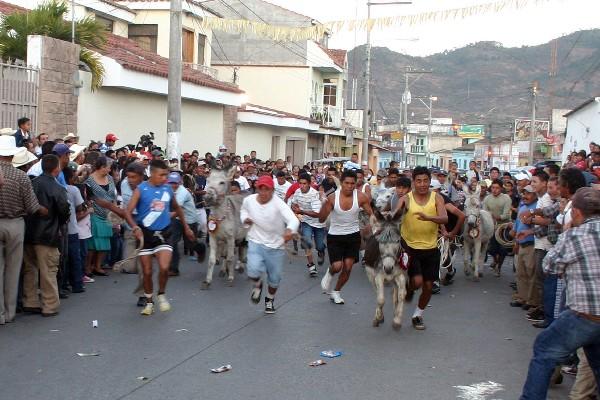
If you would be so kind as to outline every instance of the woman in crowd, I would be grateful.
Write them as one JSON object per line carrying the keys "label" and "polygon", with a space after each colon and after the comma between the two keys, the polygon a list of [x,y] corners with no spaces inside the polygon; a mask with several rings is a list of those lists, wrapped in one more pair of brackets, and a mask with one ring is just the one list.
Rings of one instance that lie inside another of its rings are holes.
{"label": "woman in crowd", "polygon": [[101,268],[104,257],[111,249],[110,245],[113,234],[113,228],[111,223],[107,219],[109,211],[114,211],[120,214],[120,211],[116,205],[116,199],[117,193],[114,181],[110,174],[113,161],[104,156],[99,156],[94,165],[94,169],[89,178],[85,181],[88,198],[92,201],[94,212],[91,217],[92,236],[88,241],[88,253],[86,263],[86,275],[108,276],[108,274]]}

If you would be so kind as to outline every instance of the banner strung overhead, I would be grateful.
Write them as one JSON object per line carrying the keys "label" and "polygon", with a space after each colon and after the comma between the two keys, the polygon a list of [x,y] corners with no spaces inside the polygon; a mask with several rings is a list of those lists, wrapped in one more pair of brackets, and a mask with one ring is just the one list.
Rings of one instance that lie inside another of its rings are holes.
{"label": "banner strung overhead", "polygon": [[498,0],[465,7],[441,10],[409,15],[368,19],[337,21],[328,22],[308,27],[300,27],[278,26],[256,21],[240,19],[226,19],[215,17],[204,17],[201,24],[204,28],[234,34],[250,34],[258,37],[281,41],[319,40],[327,33],[333,33],[345,30],[351,31],[358,30],[368,30],[389,28],[395,26],[409,26],[455,19],[462,19],[477,15],[485,14],[498,13],[508,9],[519,9],[531,5],[537,5],[541,3],[546,3],[553,0]]}

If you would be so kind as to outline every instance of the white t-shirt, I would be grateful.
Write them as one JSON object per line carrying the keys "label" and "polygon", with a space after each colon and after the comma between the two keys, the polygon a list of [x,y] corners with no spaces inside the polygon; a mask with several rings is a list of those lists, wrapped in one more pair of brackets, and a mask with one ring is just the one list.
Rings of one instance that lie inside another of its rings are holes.
{"label": "white t-shirt", "polygon": [[239,183],[241,191],[246,191],[250,189],[250,186],[247,179],[243,176],[241,176],[235,179],[235,181]]}
{"label": "white t-shirt", "polygon": [[242,205],[240,216],[242,223],[249,218],[253,222],[248,232],[247,237],[248,240],[274,249],[282,248],[284,244],[283,236],[286,228],[290,229],[293,232],[297,232],[299,225],[299,221],[289,207],[282,200],[275,196],[267,204],[260,204],[257,199],[258,195],[254,194],[245,198]]}
{"label": "white t-shirt", "polygon": [[31,176],[37,177],[43,174],[41,159],[40,161],[39,161],[31,166],[27,172],[28,175]]}
{"label": "white t-shirt", "polygon": [[[536,236],[534,239],[534,248],[544,250],[549,251],[553,246],[548,239],[547,236],[539,238]],[[549,206],[553,204],[553,202],[549,194],[545,193],[542,197],[538,199],[536,209],[542,209]]]}
{"label": "white t-shirt", "polygon": [[78,231],[79,237],[80,240],[84,239],[88,239],[92,237],[91,230],[91,217],[90,215],[86,215],[85,217],[78,221],[77,222]]}
{"label": "white t-shirt", "polygon": [[67,190],[68,198],[70,209],[70,218],[68,224],[68,234],[71,235],[77,234],[79,233],[77,220],[76,215],[76,208],[82,205],[84,201],[78,188],[71,185],[67,185],[66,190]]}
{"label": "white t-shirt", "polygon": [[569,201],[566,205],[563,213],[559,214],[556,219],[556,220],[559,224],[563,225],[563,232],[564,230],[564,226],[570,225],[572,218],[571,212],[572,208],[572,202],[570,199]]}
{"label": "white t-shirt", "polygon": [[[300,188],[296,190],[291,198],[291,204],[298,204],[301,210],[306,211],[319,212],[321,208],[322,204],[320,200],[320,195],[318,191],[311,187],[307,193],[303,193]],[[303,222],[313,227],[318,228],[322,228],[327,225],[324,223],[320,223],[318,218],[312,217],[305,215],[301,215]]]}
{"label": "white t-shirt", "polygon": [[284,200],[288,189],[291,187],[291,182],[290,184],[287,180],[283,185],[279,185],[276,178],[274,180],[274,188],[276,196],[282,200]]}

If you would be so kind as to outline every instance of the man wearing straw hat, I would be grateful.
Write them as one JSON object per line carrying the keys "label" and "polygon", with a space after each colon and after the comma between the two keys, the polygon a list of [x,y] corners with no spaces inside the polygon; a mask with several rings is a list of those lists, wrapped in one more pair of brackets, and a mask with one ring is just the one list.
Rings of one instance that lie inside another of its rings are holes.
{"label": "man wearing straw hat", "polygon": [[31,182],[25,172],[19,170],[12,165],[13,156],[21,150],[16,145],[12,129],[0,129],[0,171],[2,175],[2,182],[0,186],[0,278],[2,282],[0,296],[0,325],[8,322],[12,322],[15,317],[19,279],[23,257],[23,248],[25,225],[23,217],[28,214],[34,214],[41,209],[33,190]]}

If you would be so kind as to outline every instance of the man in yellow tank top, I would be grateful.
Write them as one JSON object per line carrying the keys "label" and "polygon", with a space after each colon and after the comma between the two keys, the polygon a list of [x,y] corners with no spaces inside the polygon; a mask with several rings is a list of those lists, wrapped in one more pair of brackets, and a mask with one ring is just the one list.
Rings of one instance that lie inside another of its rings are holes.
{"label": "man in yellow tank top", "polygon": [[412,318],[413,328],[424,331],[425,327],[422,315],[430,300],[432,293],[433,282],[439,278],[440,253],[437,244],[439,226],[447,223],[448,217],[442,196],[430,190],[431,178],[430,171],[425,167],[416,167],[413,171],[413,190],[399,201],[395,212],[404,212],[401,229],[402,246],[409,256],[408,272],[410,279],[407,295],[407,300],[412,299],[413,294],[416,289],[422,288],[418,303]]}

